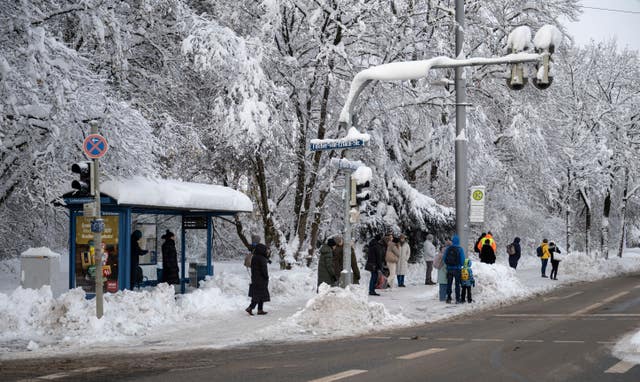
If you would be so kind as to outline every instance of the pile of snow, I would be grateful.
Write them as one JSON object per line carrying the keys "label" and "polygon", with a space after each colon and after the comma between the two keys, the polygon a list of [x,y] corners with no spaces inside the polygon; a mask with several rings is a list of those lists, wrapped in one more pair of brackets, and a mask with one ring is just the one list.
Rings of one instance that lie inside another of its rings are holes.
{"label": "pile of snow", "polygon": [[401,315],[390,314],[383,304],[369,301],[368,294],[368,286],[352,285],[344,289],[336,287],[331,287],[323,283],[319,288],[318,295],[310,299],[304,308],[285,321],[283,329],[294,332],[309,333],[316,335],[339,335],[369,333],[384,327],[395,327],[408,325],[413,322]]}
{"label": "pile of snow", "polygon": [[638,331],[624,337],[614,346],[613,351],[614,356],[620,359],[631,363],[640,364],[640,331]]}

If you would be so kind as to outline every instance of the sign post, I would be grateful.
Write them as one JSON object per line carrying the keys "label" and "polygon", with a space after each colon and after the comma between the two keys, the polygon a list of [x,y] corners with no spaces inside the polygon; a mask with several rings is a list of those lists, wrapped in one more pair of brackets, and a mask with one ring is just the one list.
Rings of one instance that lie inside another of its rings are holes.
{"label": "sign post", "polygon": [[484,223],[484,215],[485,203],[486,197],[485,186],[475,186],[471,188],[470,208],[469,219],[470,223]]}
{"label": "sign post", "polygon": [[101,215],[101,208],[99,184],[99,177],[100,173],[99,162],[99,158],[103,157],[108,149],[108,144],[105,138],[98,133],[98,124],[95,120],[90,122],[91,130],[91,134],[84,139],[83,146],[83,151],[88,158],[93,159],[95,175],[93,178],[95,194],[94,198],[93,219],[91,223],[91,230],[94,234],[96,270],[95,275],[96,285],[95,289],[96,293],[96,317],[100,319],[103,315],[103,260],[102,235],[105,225]]}

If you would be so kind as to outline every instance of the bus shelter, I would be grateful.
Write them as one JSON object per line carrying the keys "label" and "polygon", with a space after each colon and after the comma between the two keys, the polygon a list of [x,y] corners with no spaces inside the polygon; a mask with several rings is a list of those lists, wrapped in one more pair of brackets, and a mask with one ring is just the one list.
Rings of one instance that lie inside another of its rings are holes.
{"label": "bus shelter", "polygon": [[[132,233],[136,230],[141,231],[142,237],[138,242],[146,254],[139,259],[140,266],[146,268],[144,285],[153,285],[161,280],[161,270],[156,271],[160,254],[160,238],[167,228],[176,234],[179,244],[180,291],[184,293],[189,280],[186,261],[187,257],[187,233],[192,230],[206,231],[206,260],[206,264],[196,265],[196,283],[206,275],[213,275],[212,247],[214,218],[225,216],[232,216],[242,212],[252,212],[253,206],[249,198],[241,192],[224,186],[170,180],[137,177],[124,179],[114,179],[100,184],[102,217],[105,223],[105,229],[102,235],[102,269],[105,282],[103,291],[108,292],[135,288],[131,283],[131,274],[137,270],[131,268]],[[94,198],[73,193],[64,194],[63,199],[70,212],[69,229],[69,288],[81,287],[89,294],[95,294],[95,272],[100,268],[96,263],[90,216],[85,216],[85,211],[90,208]]]}

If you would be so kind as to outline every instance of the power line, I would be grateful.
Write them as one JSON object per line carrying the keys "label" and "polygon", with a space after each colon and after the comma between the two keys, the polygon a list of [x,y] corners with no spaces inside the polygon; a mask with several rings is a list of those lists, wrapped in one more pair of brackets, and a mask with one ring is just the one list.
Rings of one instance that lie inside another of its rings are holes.
{"label": "power line", "polygon": [[616,9],[604,8],[597,7],[585,6],[580,5],[579,7],[584,8],[590,9],[607,11],[614,12],[629,14],[640,14],[640,11],[633,11]]}

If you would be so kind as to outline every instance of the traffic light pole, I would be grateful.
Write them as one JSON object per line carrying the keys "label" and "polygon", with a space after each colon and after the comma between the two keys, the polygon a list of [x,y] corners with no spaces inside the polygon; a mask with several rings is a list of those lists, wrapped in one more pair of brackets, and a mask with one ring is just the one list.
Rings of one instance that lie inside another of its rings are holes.
{"label": "traffic light pole", "polygon": [[[102,229],[94,229],[94,224],[92,224],[92,229],[94,236],[94,241],[96,270],[95,275],[96,282],[95,286],[96,294],[96,317],[100,319],[103,315],[103,277],[102,254]],[[98,221],[102,222],[101,215],[101,207],[99,183],[99,173],[100,175],[99,159],[93,159],[94,165],[94,175],[93,179],[95,192],[94,199],[94,221],[91,223]],[[98,124],[95,120],[90,122],[91,130],[91,134],[98,134]],[[100,224],[96,224],[98,227]]]}
{"label": "traffic light pole", "polygon": [[351,228],[350,215],[351,205],[352,183],[351,177],[352,173],[349,169],[344,169],[345,179],[344,216],[344,223],[343,252],[343,269],[340,275],[339,284],[340,287],[344,288],[348,285],[352,284],[353,276],[351,265]]}

